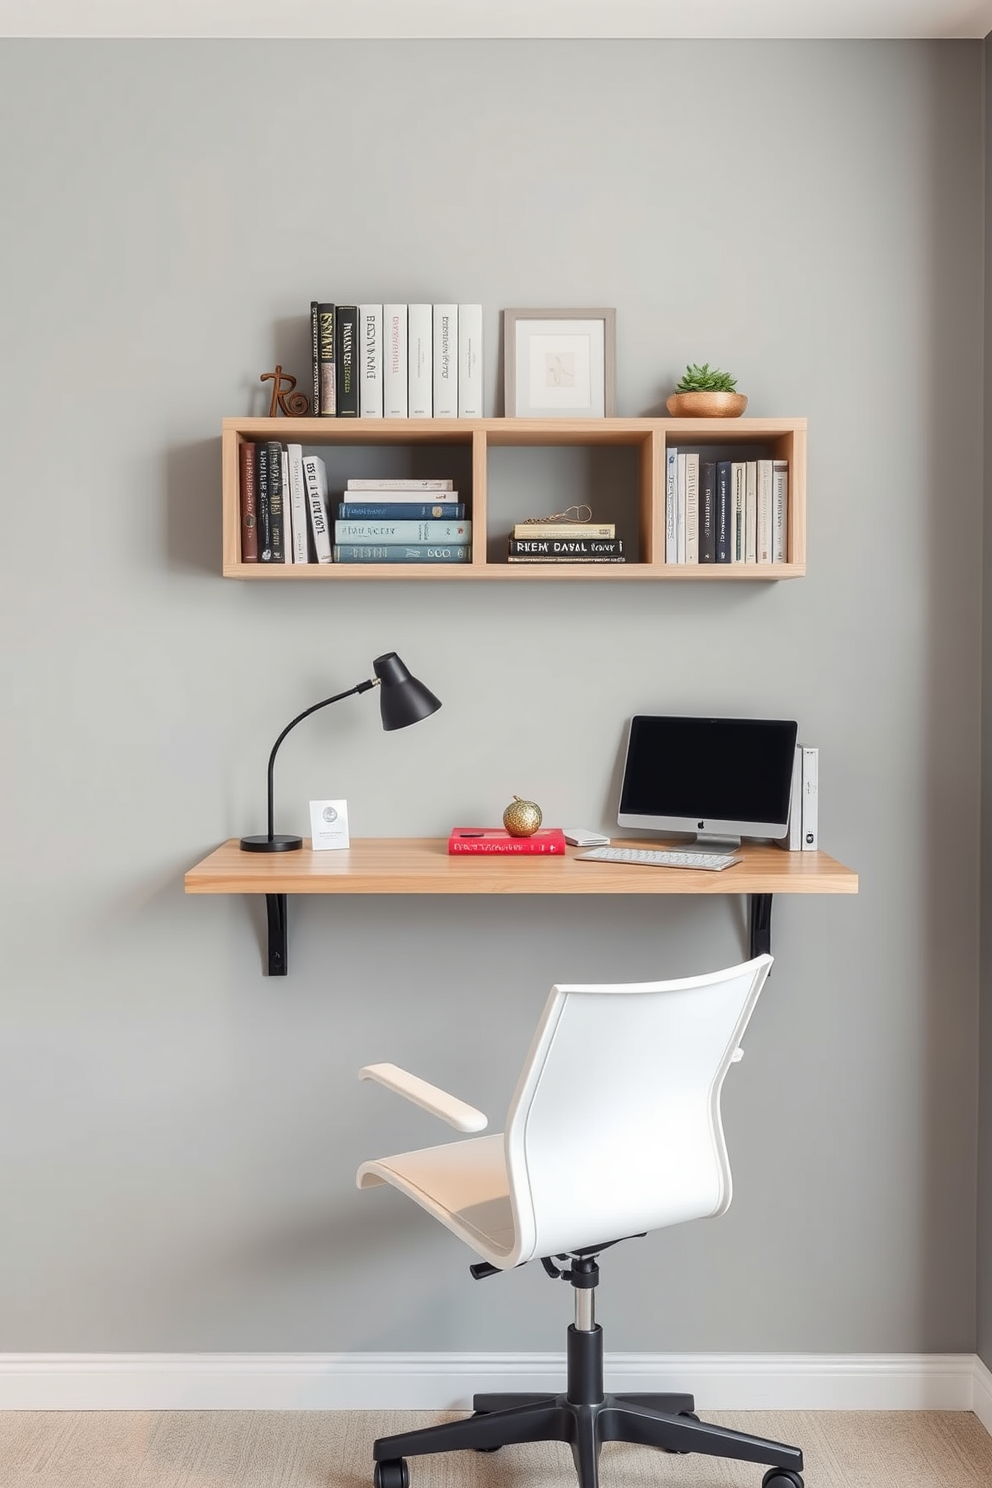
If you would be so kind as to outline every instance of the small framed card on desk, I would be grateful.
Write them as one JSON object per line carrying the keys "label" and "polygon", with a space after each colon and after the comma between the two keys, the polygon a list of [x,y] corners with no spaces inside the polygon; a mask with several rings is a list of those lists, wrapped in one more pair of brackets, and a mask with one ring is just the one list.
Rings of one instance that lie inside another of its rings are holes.
{"label": "small framed card on desk", "polygon": [[349,848],[350,843],[346,800],[310,801],[311,831],[312,847],[314,851],[320,850]]}

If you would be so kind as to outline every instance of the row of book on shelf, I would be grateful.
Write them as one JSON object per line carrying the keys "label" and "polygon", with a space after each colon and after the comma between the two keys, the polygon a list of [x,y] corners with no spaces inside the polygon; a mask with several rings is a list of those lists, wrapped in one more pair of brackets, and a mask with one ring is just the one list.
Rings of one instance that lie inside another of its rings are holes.
{"label": "row of book on shelf", "polygon": [[472,524],[465,517],[465,504],[448,479],[349,479],[339,502],[330,498],[325,461],[318,455],[305,453],[301,444],[244,440],[239,447],[241,561],[280,564],[468,562]]}
{"label": "row of book on shelf", "polygon": [[672,447],[667,450],[666,479],[666,562],[676,564],[786,563],[788,548],[788,461],[770,459],[742,460],[711,460],[697,453]]}
{"label": "row of book on shelf", "polygon": [[478,304],[375,304],[345,305],[311,301],[312,413],[320,417],[400,418],[479,418],[483,417],[482,306]]}

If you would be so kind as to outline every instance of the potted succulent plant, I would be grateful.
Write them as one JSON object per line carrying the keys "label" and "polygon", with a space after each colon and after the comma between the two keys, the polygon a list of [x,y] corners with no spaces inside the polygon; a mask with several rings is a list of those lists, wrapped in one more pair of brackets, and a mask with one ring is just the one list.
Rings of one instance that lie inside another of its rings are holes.
{"label": "potted succulent plant", "polygon": [[689,364],[666,405],[672,417],[740,417],[747,406],[747,398],[735,391],[736,379],[726,372],[710,368],[708,362],[698,366]]}

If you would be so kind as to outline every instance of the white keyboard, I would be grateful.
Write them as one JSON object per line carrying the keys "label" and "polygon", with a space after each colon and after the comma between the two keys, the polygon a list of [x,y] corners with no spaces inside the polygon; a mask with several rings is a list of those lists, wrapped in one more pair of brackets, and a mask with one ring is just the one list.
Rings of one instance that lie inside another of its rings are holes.
{"label": "white keyboard", "polygon": [[590,861],[719,871],[743,860],[741,854],[683,850],[657,850],[608,847],[600,847],[576,856],[577,861]]}

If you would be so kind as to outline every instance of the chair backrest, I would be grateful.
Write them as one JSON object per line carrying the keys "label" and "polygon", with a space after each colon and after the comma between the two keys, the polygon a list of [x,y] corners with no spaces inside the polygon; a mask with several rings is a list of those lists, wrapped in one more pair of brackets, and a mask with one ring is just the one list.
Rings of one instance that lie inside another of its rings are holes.
{"label": "chair backrest", "polygon": [[723,1212],[731,1200],[731,1177],[720,1112],[721,1088],[772,962],[769,955],[711,974],[664,982],[553,987],[509,1108],[504,1140],[516,1232],[515,1263],[538,1256],[552,1255]]}

